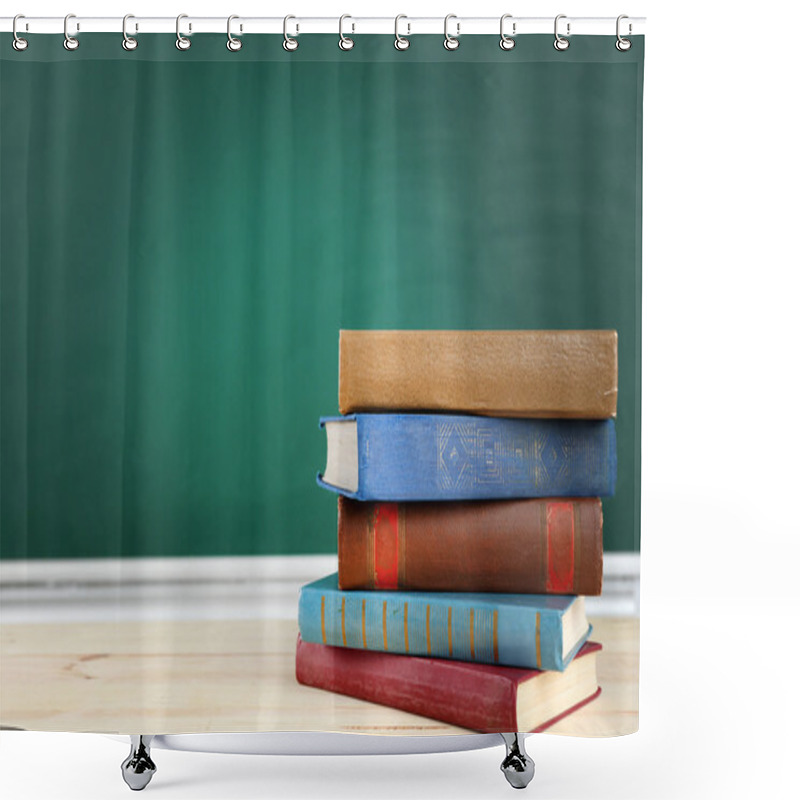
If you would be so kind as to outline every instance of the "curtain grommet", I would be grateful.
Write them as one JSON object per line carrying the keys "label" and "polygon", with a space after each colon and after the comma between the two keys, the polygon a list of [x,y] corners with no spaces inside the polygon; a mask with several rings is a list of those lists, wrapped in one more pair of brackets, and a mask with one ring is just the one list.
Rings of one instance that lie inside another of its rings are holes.
{"label": "curtain grommet", "polygon": [[[339,18],[339,39],[338,46],[343,51],[349,51],[353,49],[355,43],[353,39],[344,35],[343,28],[344,19],[352,19],[351,15],[345,14]],[[353,33],[355,30],[354,23],[351,23],[352,31]]]}
{"label": "curtain grommet", "polygon": [[[557,51],[562,52],[568,49],[570,45],[569,39],[560,35],[559,30],[559,20],[568,18],[565,14],[560,14],[555,17],[554,26],[554,47]],[[567,21],[567,36],[569,36],[571,32],[571,24]]]}
{"label": "curtain grommet", "polygon": [[456,35],[454,36],[449,33],[448,28],[449,19],[457,19],[457,15],[453,14],[447,14],[444,20],[444,36],[443,47],[449,51],[453,51],[457,50],[460,44],[458,37],[460,34],[460,23],[456,21]]}
{"label": "curtain grommet", "polygon": [[[228,17],[227,26],[227,38],[226,47],[231,52],[237,52],[242,49],[243,44],[241,39],[233,36],[231,30],[231,24],[234,19],[239,19],[238,15],[232,15]],[[241,32],[241,25],[240,30]]]}
{"label": "curtain grommet", "polygon": [[13,49],[18,52],[22,52],[26,50],[29,44],[28,40],[20,37],[17,31],[17,21],[20,19],[25,19],[25,15],[19,14],[14,16],[12,26],[13,39],[12,44]]}
{"label": "curtain grommet", "polygon": [[[180,27],[181,19],[189,18],[187,14],[179,14],[176,19],[176,48],[181,51],[187,51],[191,46],[191,40],[181,34]],[[191,33],[191,23],[189,29]]]}
{"label": "curtain grommet", "polygon": [[399,32],[399,23],[400,19],[407,19],[407,15],[401,14],[395,18],[395,37],[394,46],[397,51],[406,51],[411,45],[409,37],[411,32],[410,29],[410,23],[407,23],[407,32],[406,37],[401,36]]}
{"label": "curtain grommet", "polygon": [[[282,44],[285,51],[289,52],[293,52],[299,48],[299,40],[288,35],[288,20],[297,18],[292,15],[288,15],[284,18],[283,31],[284,40]],[[296,34],[299,33],[299,26],[295,22],[296,30]]]}
{"label": "curtain grommet", "polygon": [[133,14],[128,14],[123,17],[122,26],[122,39],[121,46],[127,51],[134,51],[138,46],[138,40],[134,37],[129,36],[127,32],[127,20],[135,18]]}
{"label": "curtain grommet", "polygon": [[516,22],[512,23],[512,35],[507,35],[504,30],[504,24],[506,19],[512,19],[512,14],[503,14],[500,19],[500,35],[499,46],[502,50],[507,51],[514,49],[516,43],[514,37],[516,34]]}
{"label": "curtain grommet", "polygon": [[[68,28],[69,20],[76,18],[76,14],[67,14],[64,19],[64,40],[63,45],[66,50],[73,51],[79,47],[80,43],[77,38],[69,35]],[[79,32],[79,23],[76,28]]]}

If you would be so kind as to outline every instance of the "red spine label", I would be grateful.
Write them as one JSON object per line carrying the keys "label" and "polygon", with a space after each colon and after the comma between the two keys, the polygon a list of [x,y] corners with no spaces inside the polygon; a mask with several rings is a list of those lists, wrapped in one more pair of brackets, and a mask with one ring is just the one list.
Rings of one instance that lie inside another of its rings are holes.
{"label": "red spine label", "polygon": [[547,593],[574,593],[574,556],[575,538],[573,504],[568,502],[553,502],[547,504],[547,568],[546,589]]}
{"label": "red spine label", "polygon": [[375,589],[386,589],[393,590],[398,588],[398,507],[396,503],[380,503],[375,506],[374,519],[374,557]]}

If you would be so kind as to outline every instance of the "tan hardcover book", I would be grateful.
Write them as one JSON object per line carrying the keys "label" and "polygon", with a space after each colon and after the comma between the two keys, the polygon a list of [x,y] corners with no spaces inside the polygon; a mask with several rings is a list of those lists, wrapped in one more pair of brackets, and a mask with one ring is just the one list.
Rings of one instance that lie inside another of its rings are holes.
{"label": "tan hardcover book", "polygon": [[617,404],[617,332],[610,330],[538,331],[340,331],[339,402],[340,413],[380,411],[445,411],[503,417],[577,418],[596,419],[615,417]]}

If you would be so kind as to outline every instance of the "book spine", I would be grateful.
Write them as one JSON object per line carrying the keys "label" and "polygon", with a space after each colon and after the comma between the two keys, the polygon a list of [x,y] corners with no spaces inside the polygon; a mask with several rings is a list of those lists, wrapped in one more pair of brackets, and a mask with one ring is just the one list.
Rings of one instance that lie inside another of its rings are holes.
{"label": "book spine", "polygon": [[613,495],[616,476],[616,440],[613,420],[519,420],[469,416],[427,415],[360,414],[356,416],[359,454],[359,486],[356,498],[361,500],[426,501],[523,498],[528,497],[597,497]]}
{"label": "book spine", "polygon": [[616,415],[618,362],[616,330],[575,331],[341,331],[339,342],[339,405],[342,414],[358,411],[377,411],[389,408],[405,411],[450,411],[502,417],[539,417],[608,418]]}
{"label": "book spine", "polygon": [[377,703],[477,731],[490,732],[518,731],[516,711],[517,682],[511,677],[486,671],[476,673],[473,666],[466,668],[457,662],[402,657],[319,645],[299,639],[296,653],[296,678],[299,683]]}
{"label": "book spine", "polygon": [[340,497],[338,517],[339,589],[361,589],[469,592],[600,595],[602,586],[602,513],[600,499],[547,499],[437,503],[361,503]]}
{"label": "book spine", "polygon": [[560,611],[544,607],[540,609],[526,608],[512,602],[504,603],[502,595],[496,595],[492,604],[456,594],[342,591],[337,589],[325,589],[311,585],[301,588],[299,603],[299,627],[302,638],[308,642],[365,650],[548,670],[564,671],[569,659],[562,659],[562,628]]}

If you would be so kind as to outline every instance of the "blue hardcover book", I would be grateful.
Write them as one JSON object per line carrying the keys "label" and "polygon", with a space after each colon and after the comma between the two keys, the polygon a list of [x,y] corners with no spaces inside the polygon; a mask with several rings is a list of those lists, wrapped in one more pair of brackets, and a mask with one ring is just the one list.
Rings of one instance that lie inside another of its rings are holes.
{"label": "blue hardcover book", "polygon": [[613,496],[616,477],[616,443],[614,420],[520,419],[429,414],[357,414],[341,417],[322,418],[319,425],[326,430],[328,445],[326,470],[317,480],[321,486],[361,501],[430,501],[548,497]]}
{"label": "blue hardcover book", "polygon": [[336,573],[301,588],[299,603],[299,624],[302,641],[368,650],[546,670],[563,671],[592,631],[585,614],[583,596],[386,591],[343,591],[338,588],[338,577]]}

